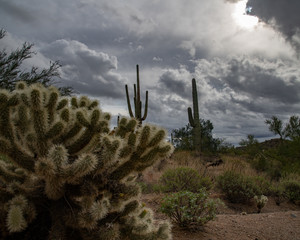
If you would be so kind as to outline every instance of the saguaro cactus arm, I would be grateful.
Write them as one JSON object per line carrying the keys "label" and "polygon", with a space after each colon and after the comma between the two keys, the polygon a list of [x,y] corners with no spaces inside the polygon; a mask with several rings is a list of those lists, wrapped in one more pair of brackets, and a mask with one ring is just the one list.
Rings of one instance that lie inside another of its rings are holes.
{"label": "saguaro cactus arm", "polygon": [[189,122],[192,127],[195,127],[195,124],[194,119],[192,114],[192,110],[189,106],[188,110],[188,114]]}
{"label": "saguaro cactus arm", "polygon": [[128,91],[128,87],[126,83],[125,87],[127,102],[128,108],[130,117],[134,117],[131,106],[129,95]]}
{"label": "saguaro cactus arm", "polygon": [[140,123],[145,120],[147,116],[148,106],[148,91],[146,91],[145,108],[143,118],[142,115],[142,104],[140,94],[140,88],[139,71],[139,67],[137,64],[136,68],[137,72],[137,84],[134,84],[134,106],[135,110],[134,115],[131,106],[128,90],[128,86],[126,84],[125,87],[126,94],[128,109],[130,117],[134,117],[139,120]]}
{"label": "saguaro cactus arm", "polygon": [[142,120],[143,122],[145,120],[147,116],[148,106],[148,91],[146,91],[145,107],[144,114]]}

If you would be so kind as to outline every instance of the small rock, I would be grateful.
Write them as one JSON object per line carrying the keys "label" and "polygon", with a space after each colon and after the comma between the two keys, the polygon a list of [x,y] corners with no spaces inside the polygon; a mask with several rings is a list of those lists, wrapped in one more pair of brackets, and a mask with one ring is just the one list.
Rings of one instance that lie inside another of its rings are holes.
{"label": "small rock", "polygon": [[297,218],[297,215],[293,213],[292,212],[291,217],[296,218]]}

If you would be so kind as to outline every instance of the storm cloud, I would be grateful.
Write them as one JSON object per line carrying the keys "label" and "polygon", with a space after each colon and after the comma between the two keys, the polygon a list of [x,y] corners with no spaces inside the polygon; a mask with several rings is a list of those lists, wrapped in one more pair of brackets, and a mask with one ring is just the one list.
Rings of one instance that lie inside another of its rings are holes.
{"label": "storm cloud", "polygon": [[300,0],[291,0],[287,1],[281,0],[249,0],[247,4],[248,7],[251,7],[251,11],[250,14],[257,16],[261,20],[273,26],[284,35],[287,39],[289,41],[296,47],[299,52],[300,48],[300,16],[299,12],[300,6]]}
{"label": "storm cloud", "polygon": [[115,98],[121,98],[123,87],[122,76],[112,71],[117,69],[117,59],[115,56],[111,56],[103,52],[90,49],[84,44],[74,40],[70,41],[66,40],[57,40],[50,44],[43,49],[42,53],[52,58],[56,58],[62,65],[61,72],[62,72],[61,76],[63,83],[74,88],[74,90],[80,91],[80,93],[95,96],[101,96]]}
{"label": "storm cloud", "polygon": [[73,87],[77,92],[99,99],[104,110],[113,113],[113,120],[118,115],[128,115],[124,85],[128,83],[131,97],[136,79],[135,64],[140,65],[141,92],[149,91],[149,107],[147,121],[164,127],[169,130],[182,127],[188,123],[187,108],[192,106],[192,90],[191,81],[193,77],[197,80],[200,117],[212,120],[215,136],[222,137],[235,144],[250,133],[258,137],[272,137],[264,123],[266,118],[275,115],[284,120],[299,112],[300,89],[299,54],[300,37],[299,32],[299,1],[248,0],[248,6],[252,6],[251,13],[261,20],[252,27],[243,27],[244,9],[238,9],[237,5],[246,0],[191,0],[187,2],[176,0],[155,1],[135,0],[122,1],[88,0],[43,1],[37,0],[1,0],[0,19],[1,25],[8,33],[6,37],[0,41],[1,48],[13,49],[21,46],[24,41],[35,43],[36,54],[32,60],[26,62],[26,66],[34,65],[43,68],[49,66],[49,61],[58,61],[62,64],[60,84]]}

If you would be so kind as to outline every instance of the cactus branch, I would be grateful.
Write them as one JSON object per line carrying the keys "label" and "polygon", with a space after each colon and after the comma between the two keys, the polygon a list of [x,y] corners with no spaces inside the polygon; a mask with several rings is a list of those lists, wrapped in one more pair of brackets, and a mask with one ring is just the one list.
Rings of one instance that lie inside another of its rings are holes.
{"label": "cactus branch", "polygon": [[128,108],[130,117],[134,117],[131,106],[129,95],[128,91],[128,87],[126,84],[125,87],[127,102]]}
{"label": "cactus branch", "polygon": [[137,74],[137,84],[134,84],[134,103],[135,113],[133,116],[133,112],[131,106],[130,100],[129,98],[128,87],[129,86],[125,85],[126,94],[128,109],[130,117],[132,117],[136,118],[139,122],[140,126],[143,120],[144,121],[145,120],[147,116],[148,106],[148,91],[146,91],[145,107],[144,111],[144,115],[142,115],[142,105],[140,93],[140,86],[139,71],[139,67],[137,64],[136,68]]}

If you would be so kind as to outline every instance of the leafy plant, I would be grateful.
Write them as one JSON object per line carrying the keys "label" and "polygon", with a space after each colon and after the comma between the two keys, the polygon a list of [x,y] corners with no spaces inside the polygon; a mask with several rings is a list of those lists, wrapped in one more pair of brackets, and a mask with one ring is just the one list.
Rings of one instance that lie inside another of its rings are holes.
{"label": "leafy plant", "polygon": [[291,116],[288,123],[287,123],[285,128],[284,130],[285,136],[293,140],[295,140],[299,139],[300,135],[300,117],[296,116]]}
{"label": "leafy plant", "polygon": [[170,219],[181,227],[186,228],[195,229],[204,225],[209,221],[214,219],[216,215],[217,206],[221,204],[221,201],[209,199],[207,193],[205,189],[201,189],[198,193],[194,193],[187,191],[182,191],[165,196],[162,201],[160,210],[165,214],[170,217]]}
{"label": "leafy plant", "polygon": [[269,124],[269,130],[275,134],[275,135],[279,135],[281,140],[284,136],[284,133],[283,124],[282,120],[281,120],[275,116],[272,116],[271,119],[269,119],[265,120],[265,122],[268,126]]}
{"label": "leafy plant", "polygon": [[253,135],[249,134],[248,136],[247,134],[247,139],[242,139],[239,143],[240,146],[244,147],[246,151],[251,157],[255,156],[259,151],[260,153],[260,148],[259,143],[257,139],[255,139]]}
{"label": "leafy plant", "polygon": [[233,203],[248,203],[255,195],[260,194],[261,194],[261,190],[256,184],[253,178],[237,173],[230,171],[226,171],[226,172],[218,177],[217,181],[220,188],[225,194],[228,200]]}
{"label": "leafy plant", "polygon": [[257,194],[260,195],[270,195],[271,193],[271,189],[272,185],[270,180],[265,176],[249,176],[248,178],[252,181],[253,181],[255,185],[257,188]]}
{"label": "leafy plant", "polygon": [[[214,152],[212,153],[222,150],[224,150],[229,147],[227,146],[223,139],[217,138],[213,138],[212,130],[214,129],[212,122],[209,120],[205,120],[200,118],[199,120],[200,122],[200,126],[201,130],[199,134],[200,134],[201,141],[200,141],[202,152]],[[172,142],[177,150],[194,150],[196,149],[194,143],[193,138],[194,140],[194,135],[193,135],[196,130],[197,129],[192,128],[190,124],[185,125],[187,126],[181,128],[175,129],[172,130]]]}
{"label": "leafy plant", "polygon": [[142,193],[145,194],[154,193],[158,193],[162,190],[161,189],[160,185],[156,183],[152,183],[144,182],[140,181],[142,182],[138,182],[138,183],[141,188]]}
{"label": "leafy plant", "polygon": [[159,181],[161,188],[162,192],[177,192],[182,191],[199,192],[204,186],[207,190],[210,189],[212,184],[209,178],[203,177],[195,170],[191,168],[185,167],[178,167],[180,168],[170,169],[166,170],[161,177]]}
{"label": "leafy plant", "polygon": [[287,199],[288,199],[292,202],[298,204],[300,204],[300,183],[299,178],[297,179],[286,179],[284,180],[280,183],[283,189],[283,193]]}
{"label": "leafy plant", "polygon": [[294,116],[291,116],[288,123],[287,123],[284,128],[282,120],[275,116],[272,116],[272,118],[265,121],[266,124],[269,125],[269,130],[275,134],[280,136],[280,139],[287,138],[294,140],[300,137],[300,119],[298,116],[292,115]]}
{"label": "leafy plant", "polygon": [[279,205],[283,202],[285,201],[286,197],[284,195],[284,190],[282,185],[277,182],[278,183],[276,183],[272,185],[271,184],[270,191],[270,195],[275,198],[274,199],[276,204]]}
{"label": "leafy plant", "polygon": [[[32,50],[33,44],[24,43],[21,49],[17,49],[13,51],[9,54],[3,48],[0,52],[0,89],[6,89],[10,91],[13,91],[17,82],[22,80],[29,84],[40,83],[47,87],[55,83],[55,78],[59,77],[59,72],[58,70],[60,66],[58,62],[54,62],[50,63],[50,67],[47,69],[42,69],[41,71],[36,67],[32,67],[30,72],[22,71],[22,65],[25,60],[31,58],[34,53]],[[62,95],[69,96],[73,94],[74,90],[70,87],[62,87],[58,89]],[[4,38],[6,33],[2,28],[0,31],[0,39]]]}

